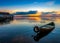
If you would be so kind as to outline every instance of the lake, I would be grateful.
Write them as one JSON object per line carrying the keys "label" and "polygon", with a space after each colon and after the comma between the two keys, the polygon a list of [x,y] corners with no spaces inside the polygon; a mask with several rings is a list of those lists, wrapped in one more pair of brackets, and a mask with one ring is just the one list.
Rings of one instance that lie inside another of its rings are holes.
{"label": "lake", "polygon": [[[53,18],[49,19],[51,18],[47,19],[42,19],[39,17],[26,17],[22,18],[14,18],[14,20],[12,21],[7,22],[9,21],[3,22],[1,22],[0,25],[0,43],[60,43],[60,18],[57,17],[52,19]],[[55,29],[51,31],[48,35],[45,36],[40,39],[38,40],[40,41],[35,41],[33,37],[33,36],[37,34],[37,32],[36,34],[33,30],[35,25],[36,26],[42,26],[51,22],[54,22],[55,24]]]}

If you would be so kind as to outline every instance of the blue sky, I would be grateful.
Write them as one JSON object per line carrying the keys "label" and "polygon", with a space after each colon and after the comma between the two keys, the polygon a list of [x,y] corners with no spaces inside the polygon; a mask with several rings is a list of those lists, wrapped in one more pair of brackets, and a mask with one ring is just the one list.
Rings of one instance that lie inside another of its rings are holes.
{"label": "blue sky", "polygon": [[52,10],[60,10],[59,7],[60,9],[60,0],[0,0],[0,10],[16,10],[14,9],[22,11],[25,10],[23,11],[28,10],[34,10],[45,11],[47,8],[47,11]]}

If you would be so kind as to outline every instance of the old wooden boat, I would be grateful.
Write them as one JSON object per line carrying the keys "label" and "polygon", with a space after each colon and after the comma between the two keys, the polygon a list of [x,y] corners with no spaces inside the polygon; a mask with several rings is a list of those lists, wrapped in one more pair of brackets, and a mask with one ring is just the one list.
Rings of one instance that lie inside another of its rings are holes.
{"label": "old wooden boat", "polygon": [[55,26],[54,22],[50,22],[52,23],[49,23],[40,27],[36,26],[34,28],[34,32],[44,32],[53,30],[55,27]]}
{"label": "old wooden boat", "polygon": [[49,34],[55,27],[55,26],[54,22],[50,22],[52,23],[49,23],[40,27],[36,26],[34,28],[34,32],[38,33],[32,38],[36,41],[40,41],[38,40]]}

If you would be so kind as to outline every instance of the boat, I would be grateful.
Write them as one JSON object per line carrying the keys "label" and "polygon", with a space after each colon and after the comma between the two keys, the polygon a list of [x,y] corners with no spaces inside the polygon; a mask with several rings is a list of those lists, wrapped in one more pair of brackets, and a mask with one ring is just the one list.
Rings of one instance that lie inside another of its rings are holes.
{"label": "boat", "polygon": [[34,32],[38,33],[32,38],[36,41],[38,41],[42,38],[50,33],[55,27],[55,26],[54,22],[50,22],[52,23],[49,23],[40,27],[36,26],[34,28]]}
{"label": "boat", "polygon": [[56,23],[53,22],[49,23],[40,27],[36,26],[34,28],[34,32],[37,32],[35,33],[40,32],[45,32],[49,30],[50,31],[54,29],[55,28],[55,24]]}

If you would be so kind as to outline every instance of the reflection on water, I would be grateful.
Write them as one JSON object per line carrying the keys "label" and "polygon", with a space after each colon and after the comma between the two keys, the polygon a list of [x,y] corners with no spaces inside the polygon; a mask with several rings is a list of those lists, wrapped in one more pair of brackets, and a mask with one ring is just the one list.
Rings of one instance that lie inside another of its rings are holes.
{"label": "reflection on water", "polygon": [[[49,19],[42,19],[40,17],[24,17],[23,19],[21,18],[21,19],[20,18],[14,18],[14,20],[12,21],[11,20],[6,20],[6,21],[0,22],[0,23],[2,26],[0,26],[0,43],[36,43],[34,40],[31,35],[35,35],[34,37],[36,37],[36,40],[39,40],[37,43],[59,43],[60,42],[60,27],[59,27],[60,24],[59,23],[60,23],[59,19],[60,20],[60,18],[58,18],[56,17],[56,19],[55,18],[53,18],[55,20],[53,21],[55,23],[56,26],[55,26],[55,29],[53,31],[52,30],[50,32],[49,31],[45,33],[45,32],[42,33],[42,32],[36,33],[33,31],[33,29],[36,24],[37,26],[41,26],[48,23],[50,23],[52,20],[50,19],[50,16]],[[9,24],[8,26],[7,24]],[[45,38],[44,36],[46,36]],[[26,18],[24,19],[24,18]],[[49,34],[47,35],[47,34]],[[3,24],[3,25],[2,24]],[[6,24],[6,25],[5,25]],[[35,34],[36,34],[36,35]],[[40,40],[39,39],[40,39]]]}
{"label": "reflection on water", "polygon": [[16,18],[14,17],[15,18],[13,19],[20,20],[31,22],[35,22],[46,23],[48,21],[55,21],[53,22],[58,21],[60,20],[60,17],[54,17],[56,16],[52,17],[54,16],[50,17],[44,17],[40,16],[42,17],[20,17]]}
{"label": "reflection on water", "polygon": [[9,24],[11,24],[9,23],[13,20],[9,19],[7,19],[3,21],[0,21],[0,25]]}
{"label": "reflection on water", "polygon": [[[54,22],[51,22],[52,23],[46,24],[46,25],[40,27],[37,27],[37,26],[34,27],[34,30],[37,34],[33,38],[35,41],[39,41],[39,39],[43,38],[45,36],[48,35],[55,28],[55,25]],[[37,29],[35,30],[35,29]],[[38,30],[36,31],[36,30]]]}

